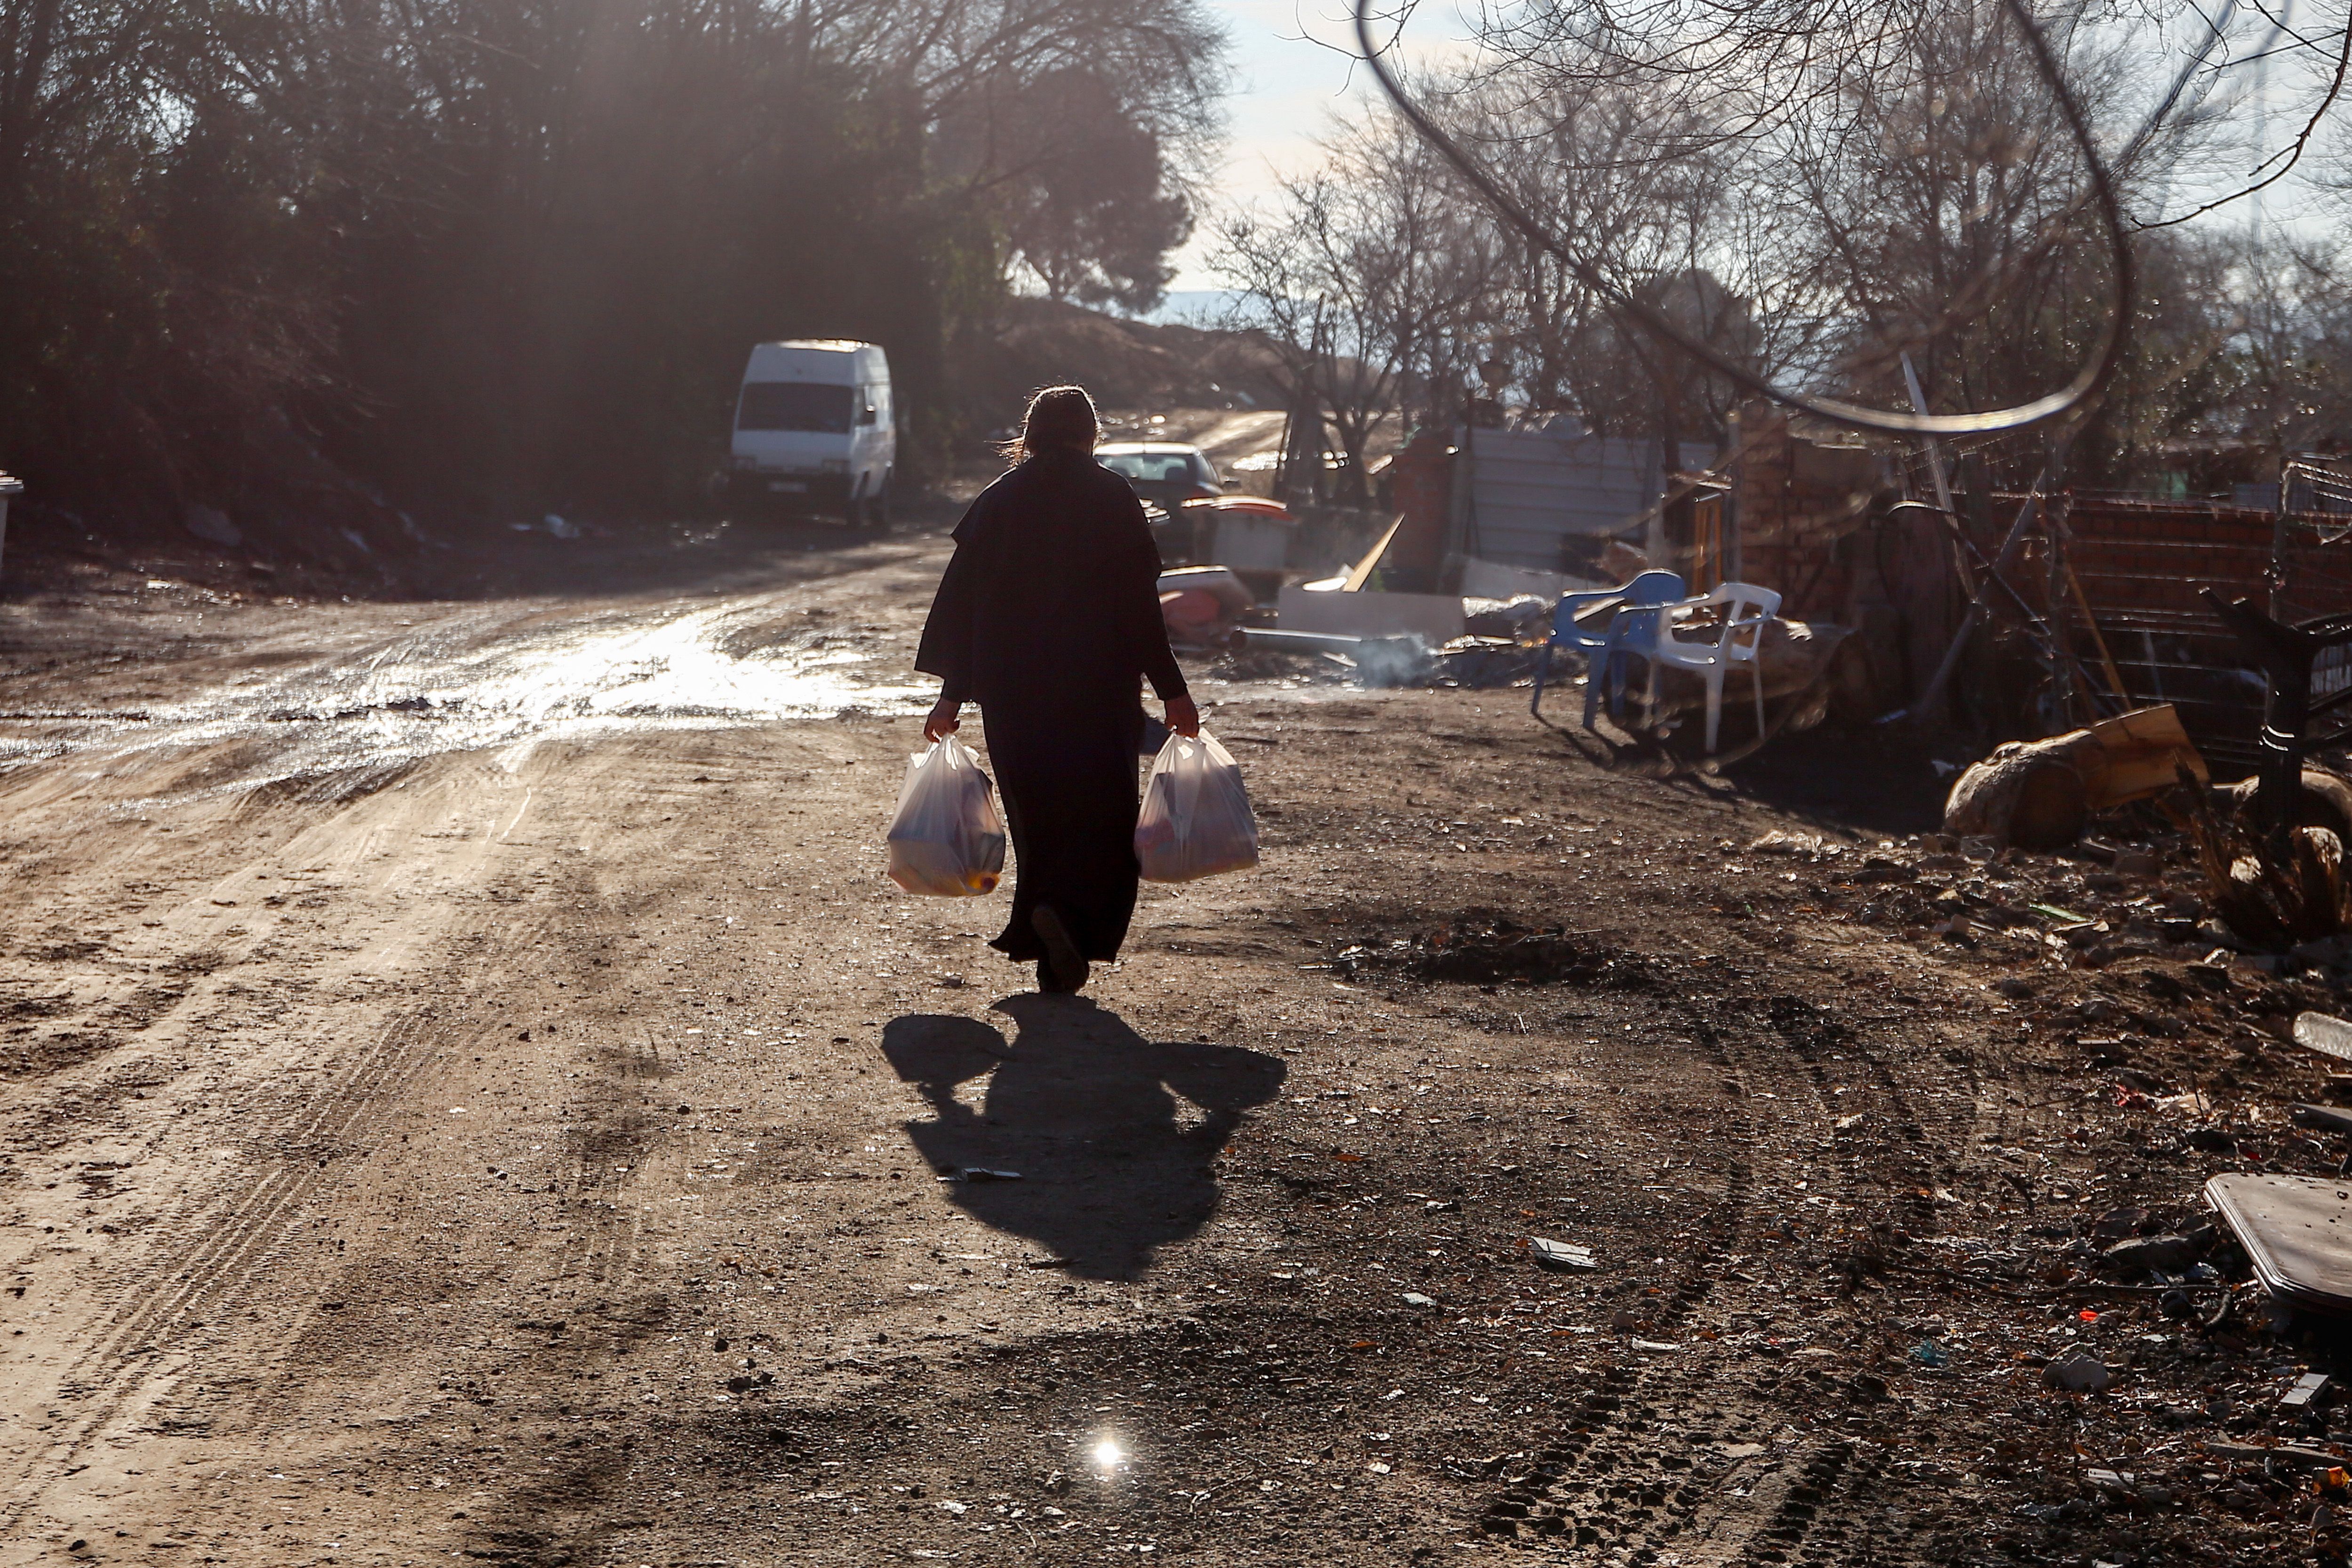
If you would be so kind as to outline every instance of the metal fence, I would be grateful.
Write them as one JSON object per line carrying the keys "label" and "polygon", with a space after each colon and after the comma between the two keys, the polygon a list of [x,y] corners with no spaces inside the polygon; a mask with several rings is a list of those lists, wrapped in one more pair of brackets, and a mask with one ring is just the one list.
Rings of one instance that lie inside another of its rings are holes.
{"label": "metal fence", "polygon": [[[2074,603],[2049,606],[2067,631],[2067,647],[2090,667],[2115,669],[2133,703],[2172,702],[2200,747],[2218,764],[2252,764],[2264,685],[2199,592],[2209,585],[2226,599],[2246,598],[2288,622],[2352,611],[2352,474],[2331,465],[2300,461],[2288,465],[2276,486],[2243,487],[2231,503],[2170,501],[2111,494],[2070,497],[2062,537]],[[2352,685],[2352,651],[2335,650],[2315,672],[2315,693]],[[2258,498],[2268,507],[2232,504]]]}

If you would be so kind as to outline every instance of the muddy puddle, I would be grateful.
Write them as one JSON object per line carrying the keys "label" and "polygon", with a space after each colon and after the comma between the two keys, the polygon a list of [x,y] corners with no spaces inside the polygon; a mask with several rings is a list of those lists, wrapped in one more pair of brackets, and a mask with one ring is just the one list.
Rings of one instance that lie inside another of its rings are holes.
{"label": "muddy puddle", "polygon": [[832,717],[847,711],[898,715],[927,707],[932,685],[909,676],[895,643],[819,626],[763,600],[676,612],[633,608],[580,614],[463,612],[348,652],[235,676],[131,710],[19,711],[0,718],[0,771],[63,757],[112,766],[164,749],[240,746],[248,758],[221,788],[241,788],[352,769],[394,768],[434,755],[632,733]]}

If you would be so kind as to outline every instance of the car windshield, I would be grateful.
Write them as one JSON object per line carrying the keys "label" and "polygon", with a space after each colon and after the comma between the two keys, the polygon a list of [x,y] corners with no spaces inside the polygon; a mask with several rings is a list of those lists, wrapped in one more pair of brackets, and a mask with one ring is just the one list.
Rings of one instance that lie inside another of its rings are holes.
{"label": "car windshield", "polygon": [[1105,466],[1134,481],[1148,483],[1185,483],[1193,479],[1190,454],[1112,453],[1098,455],[1098,461]]}
{"label": "car windshield", "polygon": [[739,430],[846,434],[852,429],[853,389],[847,385],[797,382],[747,382],[742,385],[737,424]]}

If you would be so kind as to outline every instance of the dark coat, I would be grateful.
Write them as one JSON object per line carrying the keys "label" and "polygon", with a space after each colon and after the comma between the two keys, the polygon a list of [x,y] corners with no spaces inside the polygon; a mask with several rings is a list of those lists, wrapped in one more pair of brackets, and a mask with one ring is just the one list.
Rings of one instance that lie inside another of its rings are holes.
{"label": "dark coat", "polygon": [[1054,906],[1089,960],[1115,958],[1131,916],[1139,873],[1131,839],[1136,822],[1141,680],[1148,677],[1162,700],[1188,695],[1160,613],[1156,582],[1161,567],[1139,502],[1126,480],[1078,453],[1046,453],[1019,464],[980,495],[953,533],[957,544],[925,627],[915,666],[943,680],[943,695],[981,705],[988,754],[1003,795],[1018,871],[1010,923],[992,945],[1024,961],[1043,956],[1029,917],[1038,904]]}

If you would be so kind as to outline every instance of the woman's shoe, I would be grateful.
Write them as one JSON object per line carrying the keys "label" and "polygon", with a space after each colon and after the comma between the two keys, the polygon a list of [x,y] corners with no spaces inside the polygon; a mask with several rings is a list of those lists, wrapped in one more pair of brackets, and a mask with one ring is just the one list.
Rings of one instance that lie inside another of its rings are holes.
{"label": "woman's shoe", "polygon": [[1046,948],[1046,956],[1039,961],[1039,983],[1042,992],[1068,994],[1079,991],[1087,981],[1089,967],[1055,910],[1046,905],[1033,910],[1031,925]]}

